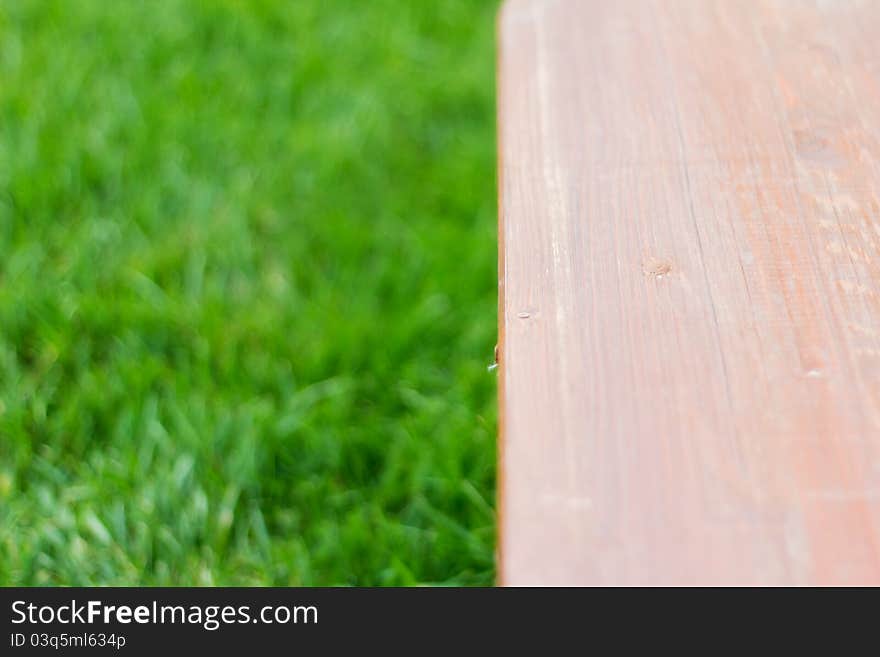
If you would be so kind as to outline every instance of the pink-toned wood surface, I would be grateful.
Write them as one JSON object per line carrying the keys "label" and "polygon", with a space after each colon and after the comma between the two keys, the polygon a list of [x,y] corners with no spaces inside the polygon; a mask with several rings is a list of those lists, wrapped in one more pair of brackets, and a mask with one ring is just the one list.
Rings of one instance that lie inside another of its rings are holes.
{"label": "pink-toned wood surface", "polygon": [[782,0],[508,0],[499,16],[500,288],[500,583],[511,585],[554,584],[880,584],[880,2]]}

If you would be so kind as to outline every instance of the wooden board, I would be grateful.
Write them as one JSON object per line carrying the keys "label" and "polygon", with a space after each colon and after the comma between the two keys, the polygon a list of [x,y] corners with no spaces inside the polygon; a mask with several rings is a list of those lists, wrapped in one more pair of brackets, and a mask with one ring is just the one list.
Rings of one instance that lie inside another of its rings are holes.
{"label": "wooden board", "polygon": [[500,579],[502,584],[880,584],[880,67],[880,3],[869,1],[677,0],[667,1],[509,0],[499,16],[500,293]]}

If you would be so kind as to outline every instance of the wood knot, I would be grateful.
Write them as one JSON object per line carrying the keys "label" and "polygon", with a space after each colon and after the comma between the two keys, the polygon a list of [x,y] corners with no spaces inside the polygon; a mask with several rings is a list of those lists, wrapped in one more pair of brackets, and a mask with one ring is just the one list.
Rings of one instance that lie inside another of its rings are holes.
{"label": "wood knot", "polygon": [[642,264],[642,268],[645,275],[658,279],[660,279],[670,274],[673,270],[673,264],[670,260],[652,257],[649,257],[644,260]]}
{"label": "wood knot", "polygon": [[800,159],[825,167],[836,167],[842,163],[842,159],[831,140],[818,132],[803,130],[794,130],[792,134],[797,154]]}

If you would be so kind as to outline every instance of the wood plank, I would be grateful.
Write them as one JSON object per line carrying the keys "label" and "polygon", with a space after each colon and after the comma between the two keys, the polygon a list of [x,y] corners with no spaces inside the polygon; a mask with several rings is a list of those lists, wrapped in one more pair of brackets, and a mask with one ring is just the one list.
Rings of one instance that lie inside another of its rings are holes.
{"label": "wood plank", "polygon": [[500,579],[502,584],[880,584],[880,51],[880,3],[847,1],[621,0],[508,0],[499,18],[500,284]]}

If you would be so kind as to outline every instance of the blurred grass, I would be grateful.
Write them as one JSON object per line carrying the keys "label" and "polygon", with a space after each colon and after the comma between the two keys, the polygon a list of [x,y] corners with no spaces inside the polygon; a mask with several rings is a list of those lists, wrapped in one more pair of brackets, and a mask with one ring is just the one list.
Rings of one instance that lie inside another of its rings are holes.
{"label": "blurred grass", "polygon": [[494,3],[476,0],[388,1],[5,0],[0,9],[0,584],[161,585],[488,584],[493,580],[495,381],[486,371],[495,339]]}

